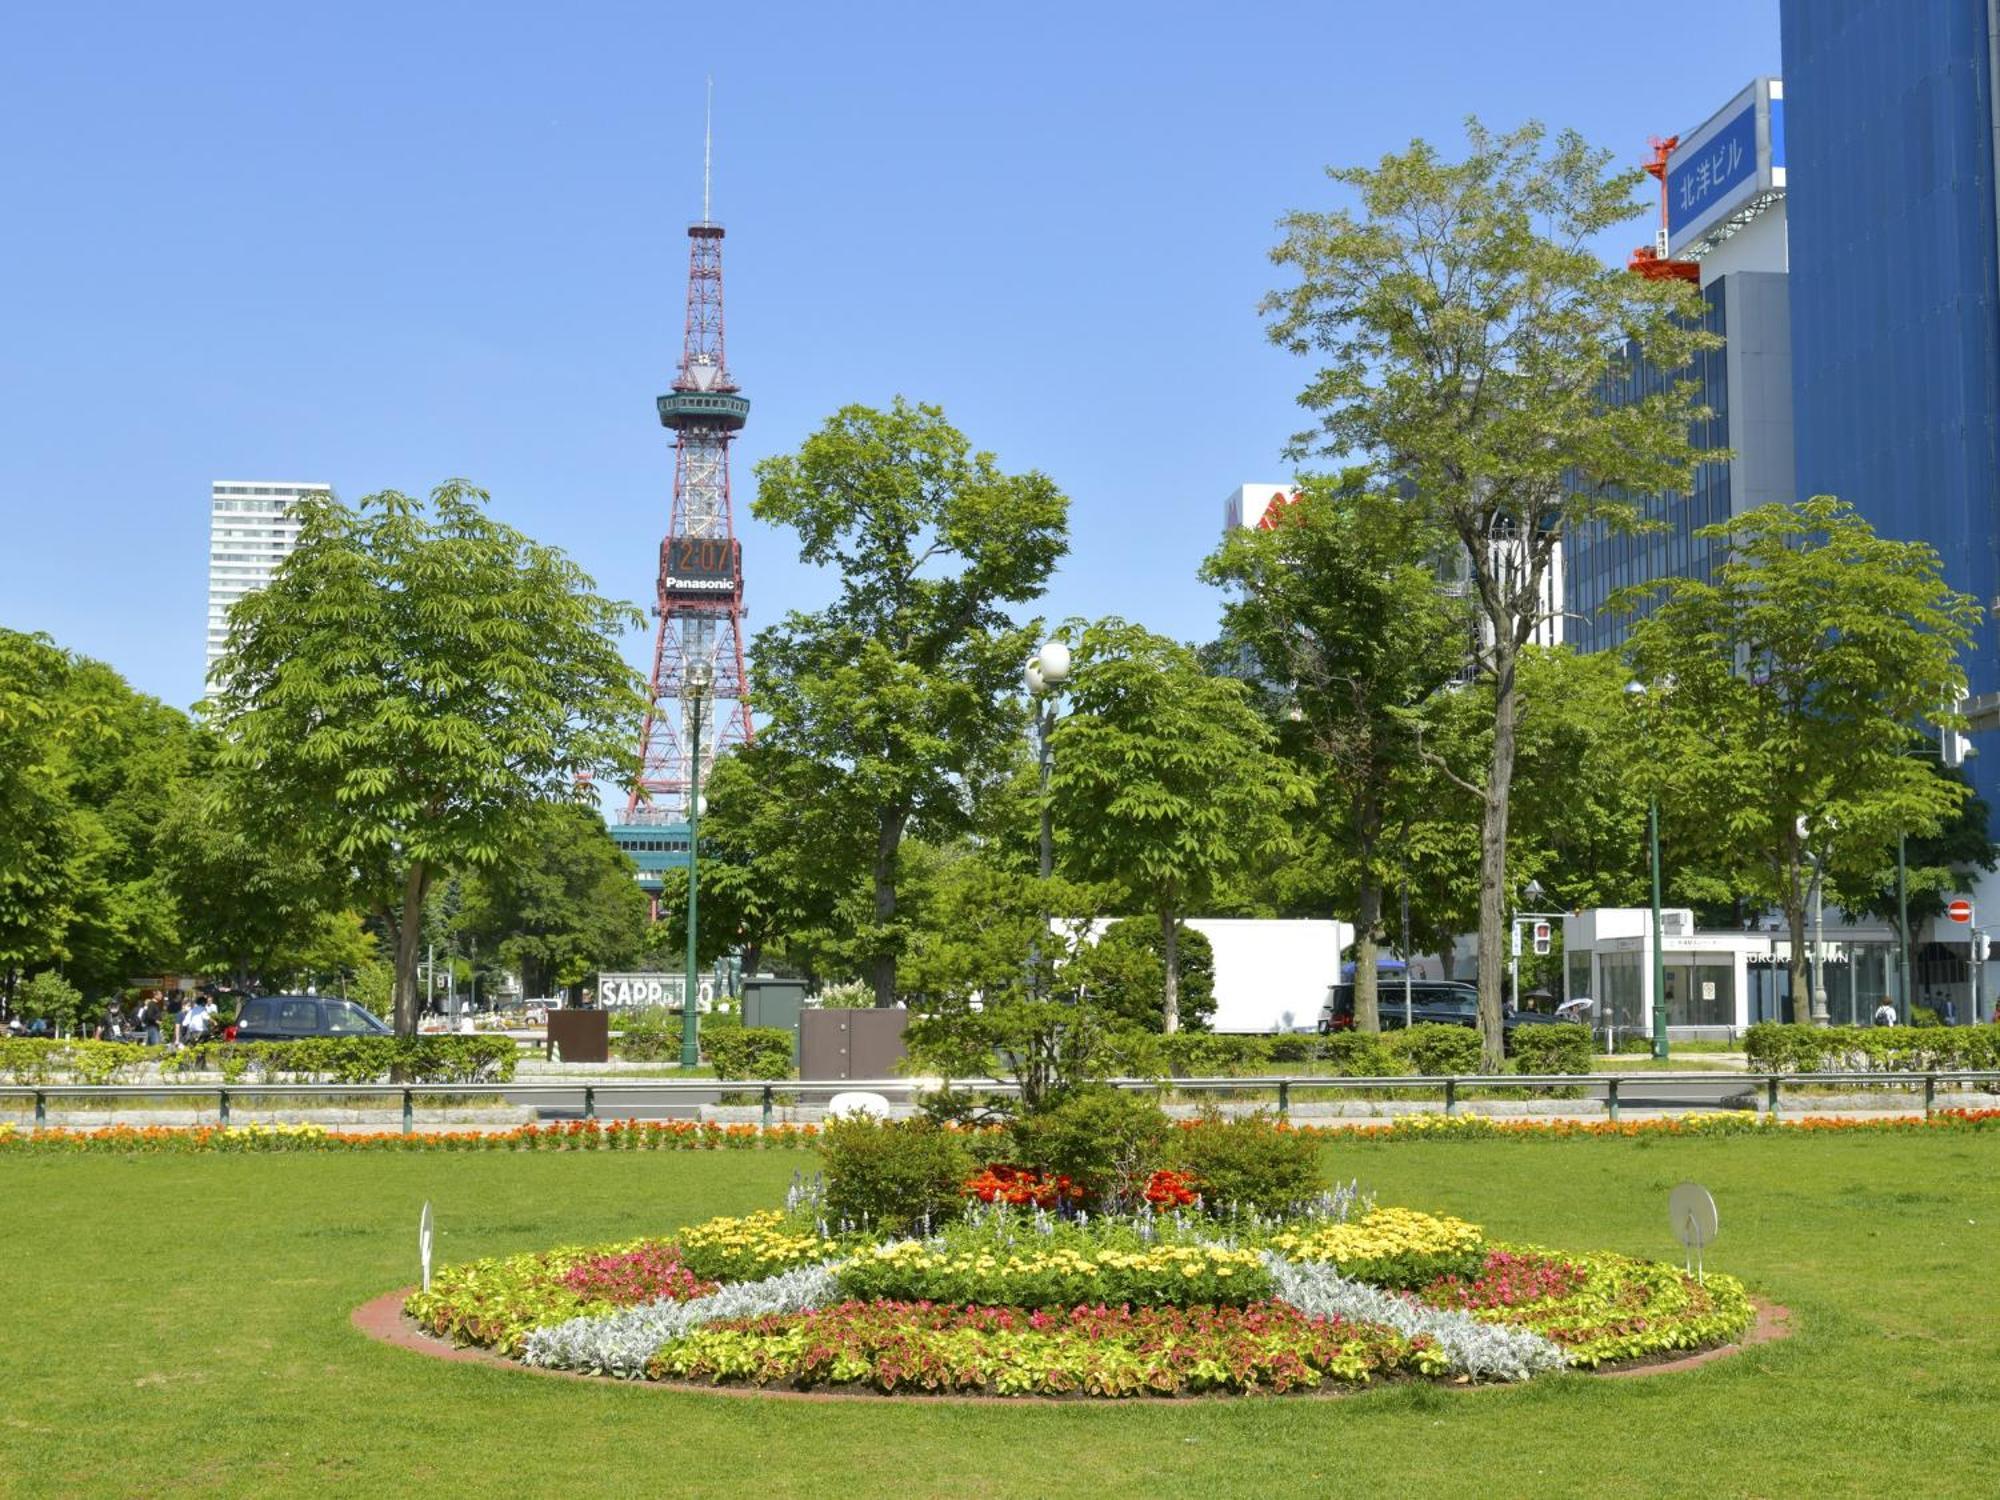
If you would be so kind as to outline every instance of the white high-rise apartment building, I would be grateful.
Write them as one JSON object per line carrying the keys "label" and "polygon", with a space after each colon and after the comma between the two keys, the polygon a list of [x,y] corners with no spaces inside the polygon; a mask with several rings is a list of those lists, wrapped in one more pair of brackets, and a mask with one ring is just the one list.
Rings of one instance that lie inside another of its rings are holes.
{"label": "white high-rise apartment building", "polygon": [[301,525],[293,507],[303,496],[331,493],[326,484],[265,481],[217,480],[212,485],[206,662],[211,670],[227,643],[229,608],[235,601],[268,584],[277,566],[296,546]]}

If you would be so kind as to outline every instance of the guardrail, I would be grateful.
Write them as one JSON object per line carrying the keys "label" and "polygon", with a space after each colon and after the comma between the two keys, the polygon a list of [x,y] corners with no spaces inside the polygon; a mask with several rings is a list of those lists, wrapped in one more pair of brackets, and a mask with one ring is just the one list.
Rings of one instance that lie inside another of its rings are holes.
{"label": "guardrail", "polygon": [[[732,1080],[701,1078],[636,1079],[622,1082],[277,1084],[257,1083],[169,1084],[157,1083],[0,1085],[0,1099],[33,1098],[36,1125],[46,1125],[48,1098],[214,1098],[221,1124],[230,1124],[232,1096],[401,1098],[403,1132],[413,1132],[416,1097],[571,1097],[581,1093],[584,1119],[597,1119],[600,1102],[630,1095],[704,1095],[716,1093],[760,1093],[763,1124],[772,1124],[777,1094],[829,1097],[842,1092],[868,1092],[901,1099],[947,1087],[987,1094],[1016,1095],[1019,1085],[996,1079]],[[1293,1090],[1366,1090],[1443,1092],[1444,1114],[1456,1115],[1463,1090],[1493,1088],[1543,1092],[1582,1086],[1603,1087],[1608,1119],[1620,1119],[1622,1085],[1728,1084],[1736,1094],[1762,1087],[1768,1113],[1778,1114],[1782,1086],[1841,1084],[1922,1089],[1925,1116],[1933,1114],[1939,1084],[2000,1084],[2000,1070],[1935,1070],[1924,1072],[1648,1072],[1577,1074],[1421,1075],[1358,1077],[1289,1074],[1185,1078],[1117,1078],[1104,1081],[1119,1089],[1162,1092],[1275,1091],[1279,1115],[1289,1116]]]}

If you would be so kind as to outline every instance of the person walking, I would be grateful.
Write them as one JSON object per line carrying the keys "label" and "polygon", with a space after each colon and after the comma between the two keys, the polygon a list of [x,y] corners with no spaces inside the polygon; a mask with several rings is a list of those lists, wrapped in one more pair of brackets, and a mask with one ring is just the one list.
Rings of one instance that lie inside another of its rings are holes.
{"label": "person walking", "polygon": [[1889,999],[1885,997],[1875,1011],[1873,1018],[1874,1025],[1878,1027],[1894,1027],[1897,1023],[1897,1011]]}

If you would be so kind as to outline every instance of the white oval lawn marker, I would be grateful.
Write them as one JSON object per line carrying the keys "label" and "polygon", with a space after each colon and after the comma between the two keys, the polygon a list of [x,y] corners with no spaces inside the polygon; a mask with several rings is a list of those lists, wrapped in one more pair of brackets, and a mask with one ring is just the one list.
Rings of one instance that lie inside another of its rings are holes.
{"label": "white oval lawn marker", "polygon": [[1719,1212],[1712,1196],[1703,1186],[1692,1183],[1684,1183],[1671,1190],[1669,1202],[1670,1221],[1677,1238],[1689,1250],[1698,1279],[1702,1277],[1701,1251],[1715,1239],[1719,1230]]}
{"label": "white oval lawn marker", "polygon": [[431,1279],[433,1236],[433,1215],[430,1203],[426,1201],[422,1207],[419,1230],[422,1289],[426,1292],[430,1291]]}

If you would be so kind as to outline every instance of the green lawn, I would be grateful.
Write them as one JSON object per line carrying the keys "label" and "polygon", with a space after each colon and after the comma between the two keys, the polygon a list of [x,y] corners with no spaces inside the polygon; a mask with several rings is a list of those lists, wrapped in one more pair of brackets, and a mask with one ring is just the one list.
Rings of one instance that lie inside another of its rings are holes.
{"label": "green lawn", "polygon": [[1990,1495],[2000,1488],[2000,1306],[1992,1247],[2000,1212],[2000,1135],[1861,1138],[1804,1135],[1775,1139],[1330,1145],[1330,1164],[1396,1202],[1469,1215],[1497,1236],[1665,1256],[1667,1189],[1692,1177],[1716,1192],[1724,1226],[1712,1263],[1794,1309],[1799,1336],[1691,1373],[1610,1382],[1575,1376],[1468,1394],[1415,1385],[1338,1401],[1307,1398],[1036,1406],[877,1401],[784,1402],[572,1382],[434,1361],[370,1342],[348,1324],[355,1304],[413,1278],[417,1206],[434,1201],[444,1259],[637,1233],[772,1203],[806,1153],[0,1158],[0,1235],[12,1292],[0,1342],[0,1495],[302,1494],[795,1496],[1008,1495]]}

